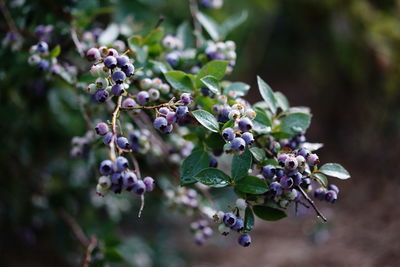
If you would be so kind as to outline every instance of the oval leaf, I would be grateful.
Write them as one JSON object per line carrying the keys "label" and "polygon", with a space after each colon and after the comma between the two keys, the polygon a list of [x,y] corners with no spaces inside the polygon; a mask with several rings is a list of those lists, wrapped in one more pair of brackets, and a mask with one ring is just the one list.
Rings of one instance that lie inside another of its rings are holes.
{"label": "oval leaf", "polygon": [[267,104],[269,109],[271,110],[273,114],[275,114],[277,109],[277,102],[274,93],[268,84],[258,76],[257,75],[257,79],[259,90],[259,91],[262,97]]}
{"label": "oval leaf", "polygon": [[201,78],[202,78],[208,75],[211,75],[218,80],[220,80],[225,76],[227,65],[228,67],[228,61],[220,60],[214,60],[209,62],[201,68],[198,74],[197,73],[196,82],[197,86],[200,87],[201,85]]}
{"label": "oval leaf", "polygon": [[198,20],[203,27],[214,41],[218,41],[220,38],[219,27],[217,23],[211,18],[204,14],[200,12],[199,11],[196,15],[197,20]]}
{"label": "oval leaf", "polygon": [[257,217],[258,217],[261,219],[268,221],[276,221],[281,219],[287,217],[286,213],[284,211],[270,207],[264,206],[255,206],[254,205],[253,210]]}
{"label": "oval leaf", "polygon": [[312,178],[313,178],[319,182],[322,186],[327,187],[328,182],[327,178],[324,174],[317,172],[313,174],[312,173]]}
{"label": "oval leaf", "polygon": [[220,170],[215,168],[207,168],[202,170],[198,173],[195,176],[196,179],[203,184],[214,187],[222,187],[228,185],[230,180],[230,177]]}
{"label": "oval leaf", "polygon": [[282,120],[281,125],[281,131],[290,135],[295,135],[299,133],[304,132],[307,130],[310,125],[311,121],[311,114],[303,113],[293,113],[289,114]]}
{"label": "oval leaf", "polygon": [[254,226],[254,216],[253,212],[250,207],[247,207],[245,211],[244,224],[244,232],[248,232],[252,230]]}
{"label": "oval leaf", "polygon": [[219,125],[217,121],[214,116],[210,113],[204,110],[196,110],[192,112],[193,115],[199,123],[203,125],[204,127],[213,132],[218,132],[219,130]]}
{"label": "oval leaf", "polygon": [[202,150],[198,150],[193,152],[183,161],[183,162],[180,169],[180,178],[181,176],[180,183],[182,185],[186,185],[194,183],[197,181],[194,177],[194,175],[201,171],[201,170],[206,168],[209,166],[210,158],[209,154],[206,152]]}
{"label": "oval leaf", "polygon": [[238,181],[248,175],[248,171],[251,167],[252,161],[252,157],[250,152],[246,147],[246,150],[240,155],[234,155],[232,159],[231,170],[231,174],[233,181]]}
{"label": "oval leaf", "polygon": [[218,80],[213,76],[212,75],[208,75],[200,79],[203,84],[215,94],[219,95],[220,93],[220,88]]}
{"label": "oval leaf", "polygon": [[235,83],[231,83],[224,91],[224,92],[226,95],[230,95],[230,92],[234,92],[235,95],[234,98],[238,97],[242,97],[246,95],[247,95],[248,91],[249,91],[250,87],[248,84],[241,82],[233,82]]}
{"label": "oval leaf", "polygon": [[268,186],[265,181],[257,177],[253,176],[248,176],[244,178],[237,182],[235,188],[237,188],[239,191],[251,194],[262,194],[268,191]]}
{"label": "oval leaf", "polygon": [[262,149],[257,147],[254,147],[250,148],[250,151],[253,156],[254,157],[256,161],[261,162],[264,160],[265,156],[265,151]]}
{"label": "oval leaf", "polygon": [[326,175],[334,177],[341,179],[346,179],[350,178],[350,175],[346,169],[339,164],[335,163],[325,163],[319,170],[320,172]]}
{"label": "oval leaf", "polygon": [[169,71],[165,73],[164,73],[166,80],[170,83],[172,87],[179,91],[184,92],[191,92],[193,88],[193,84],[192,81],[189,76],[185,73],[181,71]]}

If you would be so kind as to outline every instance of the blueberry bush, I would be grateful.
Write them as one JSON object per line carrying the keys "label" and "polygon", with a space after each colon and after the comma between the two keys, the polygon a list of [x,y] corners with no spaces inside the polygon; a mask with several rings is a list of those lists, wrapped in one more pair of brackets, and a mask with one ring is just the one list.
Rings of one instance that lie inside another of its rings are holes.
{"label": "blueberry bush", "polygon": [[[306,133],[311,123],[312,115],[308,107],[291,106],[283,93],[273,90],[263,78],[257,76],[257,89],[241,81],[233,81],[229,78],[236,65],[237,51],[235,42],[226,37],[247,19],[246,11],[219,22],[211,17],[223,4],[222,0],[197,1],[192,0],[185,3],[192,19],[173,28],[163,16],[148,26],[134,20],[112,21],[100,28],[95,18],[108,10],[99,9],[97,14],[90,13],[90,8],[66,4],[59,12],[65,19],[51,25],[38,25],[33,29],[17,27],[5,3],[0,3],[9,28],[2,45],[15,54],[22,52],[16,59],[16,64],[28,63],[27,72],[42,78],[37,85],[37,96],[48,85],[47,100],[66,132],[65,138],[71,138],[70,155],[58,155],[54,162],[57,176],[70,178],[69,182],[54,180],[50,202],[44,201],[39,189],[35,195],[37,208],[50,205],[55,209],[54,216],[64,221],[84,248],[83,264],[103,264],[129,258],[129,246],[122,247],[119,241],[103,234],[106,230],[88,230],[92,237],[88,237],[67,210],[77,210],[80,202],[91,202],[81,210],[97,209],[84,212],[88,224],[101,224],[92,213],[103,211],[116,220],[98,227],[113,228],[134,201],[138,218],[154,212],[153,197],[160,199],[163,206],[188,216],[195,244],[203,245],[214,233],[236,236],[238,245],[246,247],[252,244],[252,231],[255,226],[255,217],[265,221],[276,221],[287,217],[288,212],[296,213],[299,206],[313,210],[322,221],[327,221],[314,200],[333,203],[338,199],[339,189],[334,183],[334,179],[347,179],[351,176],[339,163],[325,163],[315,152],[324,145],[306,140]],[[70,207],[68,197],[57,199],[57,194],[63,186],[67,186],[71,197],[84,190],[86,196]],[[245,98],[249,90],[258,90],[263,101],[250,104]],[[79,133],[68,128],[71,120],[77,121]],[[63,115],[64,108],[75,111],[73,116]],[[160,227],[161,221],[148,226],[144,228]],[[36,100],[34,96],[32,102],[22,106],[29,107]],[[130,248],[139,251],[146,248]]]}

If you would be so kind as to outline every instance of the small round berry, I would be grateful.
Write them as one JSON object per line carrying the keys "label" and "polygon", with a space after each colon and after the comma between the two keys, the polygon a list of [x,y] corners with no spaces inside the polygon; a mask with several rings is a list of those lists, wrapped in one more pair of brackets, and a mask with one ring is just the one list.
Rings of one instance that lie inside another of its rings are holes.
{"label": "small round berry", "polygon": [[297,155],[304,156],[302,157],[307,158],[310,153],[309,151],[304,148],[300,148],[297,152]]}
{"label": "small round berry", "polygon": [[285,208],[285,209],[289,206],[290,202],[288,200],[284,199],[283,199],[279,201],[279,205],[281,208]]}
{"label": "small round berry", "polygon": [[45,71],[45,70],[49,69],[50,65],[49,61],[44,59],[41,59],[37,65],[38,67],[41,71]]}
{"label": "small round berry", "polygon": [[238,198],[236,201],[236,207],[240,210],[245,210],[247,206],[246,200],[241,198]]}
{"label": "small round berry", "polygon": [[120,68],[122,68],[126,66],[126,65],[130,63],[129,60],[129,58],[127,56],[124,55],[116,57],[117,62],[117,66]]}
{"label": "small round berry", "polygon": [[285,172],[283,169],[276,169],[276,177],[279,179],[284,176]]}
{"label": "small round berry", "polygon": [[298,162],[295,157],[291,156],[288,156],[285,160],[285,168],[289,170],[295,170],[298,166]]}
{"label": "small round berry", "polygon": [[162,94],[168,94],[170,91],[170,86],[167,84],[162,84],[159,89]]}
{"label": "small round berry", "polygon": [[137,177],[135,173],[130,171],[129,171],[122,173],[122,182],[125,189],[130,190],[132,189],[134,183],[136,183],[138,181]]}
{"label": "small round berry", "polygon": [[205,239],[202,233],[200,232],[196,232],[194,238],[195,243],[200,246],[204,244],[205,243]]}
{"label": "small round berry", "polygon": [[166,116],[166,118],[168,122],[168,124],[172,124],[176,122],[176,113],[172,111],[169,111]]}
{"label": "small round berry", "polygon": [[111,192],[112,191],[116,194],[120,194],[122,190],[122,184],[115,184],[113,183],[110,188]]}
{"label": "small round berry", "polygon": [[116,184],[118,185],[122,184],[122,176],[120,172],[114,172],[111,176],[111,180],[112,184]]}
{"label": "small round berry", "polygon": [[101,122],[96,125],[95,130],[97,134],[103,136],[107,134],[109,130],[109,128],[107,124],[103,122]]}
{"label": "small round berry", "polygon": [[240,130],[244,132],[250,131],[253,127],[253,125],[250,119],[246,117],[245,117],[241,119],[240,118],[238,125]]}
{"label": "small round berry", "polygon": [[228,115],[228,118],[231,120],[235,120],[239,118],[241,114],[240,115],[240,111],[234,109],[230,110],[230,111]]}
{"label": "small round berry", "polygon": [[101,162],[100,166],[99,171],[101,175],[110,175],[112,173],[113,169],[113,164],[111,160],[105,160]]}
{"label": "small round berry", "polygon": [[129,149],[130,147],[129,142],[127,138],[120,136],[122,137],[118,137],[117,140],[117,146],[122,149]]}
{"label": "small round berry", "polygon": [[97,61],[101,58],[100,51],[96,48],[92,47],[94,48],[91,48],[87,51],[86,56],[89,61]]}
{"label": "small round berry", "polygon": [[117,171],[121,172],[127,169],[128,167],[129,169],[129,164],[127,159],[125,157],[119,156],[118,158],[117,156],[115,163],[116,163]]}
{"label": "small round berry", "polygon": [[281,184],[277,182],[272,182],[269,186],[269,190],[276,196],[282,195],[283,191]]}
{"label": "small round berry", "polygon": [[231,149],[234,151],[239,152],[243,152],[245,150],[246,144],[244,140],[240,137],[237,137],[233,139],[231,143]]}
{"label": "small round berry", "polygon": [[162,107],[157,111],[160,113],[164,115],[166,115],[171,111],[166,107]]}
{"label": "small round berry", "polygon": [[99,50],[102,57],[106,57],[109,51],[109,50],[106,46],[103,46],[99,47]]}
{"label": "small round berry", "polygon": [[120,71],[115,71],[112,75],[113,82],[114,81],[118,84],[122,84],[126,78],[126,76],[124,72]]}
{"label": "small round berry", "polygon": [[328,186],[328,190],[332,190],[336,192],[336,194],[339,194],[339,189],[336,185],[332,184],[329,184]]}
{"label": "small round berry", "polygon": [[209,167],[216,168],[218,167],[218,162],[216,158],[214,157],[212,157],[210,158]]}
{"label": "small round berry", "polygon": [[150,100],[155,101],[157,101],[158,100],[160,96],[160,92],[157,89],[153,88],[148,91],[150,98]]}
{"label": "small round berry", "polygon": [[118,57],[118,53],[116,49],[112,48],[109,48],[108,51],[107,56],[112,56],[116,58]]}
{"label": "small round berry", "polygon": [[232,213],[225,213],[223,217],[223,221],[226,226],[231,227],[234,225],[235,225],[237,219],[235,215]]}
{"label": "small round berry", "polygon": [[104,103],[107,99],[109,96],[109,95],[108,91],[100,89],[101,90],[99,90],[95,93],[95,97],[94,95],[96,101],[100,103]]}
{"label": "small round berry", "polygon": [[172,52],[170,53],[169,53],[165,56],[165,60],[173,67],[176,67],[179,63],[180,58],[178,53]]}
{"label": "small round berry", "polygon": [[296,159],[298,163],[299,168],[300,167],[304,167],[306,162],[306,160],[303,156],[299,155],[295,157],[297,158]]}
{"label": "small round berry", "polygon": [[285,166],[285,162],[288,156],[288,155],[284,153],[280,153],[277,158],[278,162],[282,167]]}
{"label": "small round berry", "polygon": [[140,91],[137,95],[137,100],[140,104],[144,104],[143,105],[148,103],[150,98],[149,94],[147,93],[149,92],[144,91]]}
{"label": "small round berry", "polygon": [[140,195],[142,195],[146,190],[146,186],[142,180],[138,180],[137,182],[133,184],[132,190],[135,194]]}
{"label": "small round berry", "polygon": [[173,129],[173,125],[171,124],[169,124],[164,128],[162,130],[163,133],[167,134],[171,133]]}
{"label": "small round berry", "polygon": [[227,141],[231,141],[235,138],[235,134],[233,129],[228,127],[229,128],[225,128],[222,132],[222,137]]}
{"label": "small round berry", "polygon": [[99,89],[103,89],[107,88],[107,87],[109,84],[107,79],[103,78],[97,78],[95,82],[97,88]]}
{"label": "small round berry", "polygon": [[105,136],[104,134],[103,140],[103,142],[105,145],[109,145],[111,143],[112,137],[113,136],[112,132],[108,132]]}
{"label": "small round berry", "polygon": [[202,233],[204,237],[204,238],[208,238],[212,236],[213,232],[212,228],[208,226],[206,226],[205,228],[204,226]]}
{"label": "small round berry", "polygon": [[309,154],[307,158],[307,163],[312,167],[319,164],[320,160],[319,162],[319,157],[315,154]]}
{"label": "small round berry", "polygon": [[155,182],[153,178],[151,177],[145,177],[143,180],[144,183],[146,188],[146,192],[150,192],[154,190],[155,184]]}
{"label": "small round berry", "polygon": [[121,68],[121,69],[125,74],[127,77],[131,77],[134,73],[135,69],[133,65],[134,64],[128,64]]}
{"label": "small round berry", "polygon": [[281,186],[286,189],[290,189],[294,184],[294,182],[292,178],[287,176],[285,176],[281,178],[280,181]]}
{"label": "small round berry", "polygon": [[192,101],[191,96],[189,93],[184,93],[182,94],[181,94],[180,98],[181,102],[185,105],[189,105]]}
{"label": "small round berry", "polygon": [[47,51],[48,53],[48,44],[46,42],[42,41],[38,43],[37,46],[37,51],[42,54],[46,53]]}
{"label": "small round berry", "polygon": [[334,203],[337,199],[337,193],[333,190],[328,190],[326,193],[325,197],[326,201],[331,202],[329,203]]}
{"label": "small round berry", "polygon": [[176,111],[177,118],[178,117],[182,117],[184,116],[189,112],[187,106],[179,106]]}
{"label": "small round berry", "polygon": [[151,79],[147,78],[145,78],[140,81],[140,85],[142,89],[147,90],[151,88],[153,84]]}
{"label": "small round berry", "polygon": [[28,59],[28,63],[31,65],[36,65],[41,61],[41,57],[39,55],[35,54],[33,55],[31,55]]}
{"label": "small round berry", "polygon": [[295,189],[293,189],[285,193],[286,198],[289,200],[295,200],[298,196],[298,191]]}
{"label": "small round berry", "polygon": [[201,88],[201,92],[203,96],[207,96],[206,97],[211,95],[211,91],[207,88]]}
{"label": "small round berry", "polygon": [[136,106],[137,105],[135,101],[131,98],[126,98],[122,103],[122,107],[125,108],[131,108]]}
{"label": "small round berry", "polygon": [[310,187],[311,183],[311,179],[309,178],[303,178],[300,184],[300,186],[304,189],[308,191]]}
{"label": "small round berry", "polygon": [[241,231],[244,227],[244,223],[243,219],[239,218],[237,218],[235,224],[230,228],[233,230],[237,231],[237,232]]}
{"label": "small round berry", "polygon": [[124,90],[121,84],[116,84],[112,86],[111,89],[111,93],[116,96],[121,96],[124,92]]}
{"label": "small round berry", "polygon": [[167,119],[163,117],[158,117],[154,120],[153,125],[157,130],[162,131],[167,127],[168,123]]}
{"label": "small round berry", "polygon": [[265,179],[270,179],[274,178],[276,171],[276,170],[275,166],[271,165],[267,165],[265,166],[264,166],[262,170],[262,174]]}
{"label": "small round berry", "polygon": [[104,189],[108,189],[111,185],[112,184],[110,178],[107,176],[101,176],[98,181],[98,184]]}
{"label": "small round berry", "polygon": [[293,186],[297,186],[300,185],[300,184],[302,180],[302,174],[296,170],[296,172],[290,175],[293,180]]}
{"label": "small round berry", "polygon": [[223,235],[225,236],[229,234],[230,230],[230,227],[229,227],[224,224],[220,224],[218,227],[218,231]]}
{"label": "small round berry", "polygon": [[113,56],[107,56],[104,60],[104,64],[106,67],[110,69],[114,69],[117,65],[117,61],[115,57]]}
{"label": "small round berry", "polygon": [[254,143],[254,138],[253,134],[249,132],[244,132],[246,133],[243,133],[241,137],[245,140],[246,144],[250,146]]}
{"label": "small round berry", "polygon": [[319,200],[324,200],[326,195],[326,191],[327,192],[325,188],[321,187],[319,188],[317,188],[314,192],[314,197]]}
{"label": "small round berry", "polygon": [[251,238],[249,234],[243,234],[239,236],[238,242],[241,246],[246,247],[248,247],[251,243]]}

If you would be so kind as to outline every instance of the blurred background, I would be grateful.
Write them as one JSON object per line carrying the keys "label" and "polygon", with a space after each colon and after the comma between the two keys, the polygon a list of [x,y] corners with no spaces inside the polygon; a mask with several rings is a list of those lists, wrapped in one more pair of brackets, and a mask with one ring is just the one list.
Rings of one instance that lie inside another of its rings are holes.
{"label": "blurred background", "polygon": [[71,218],[77,221],[88,236],[97,235],[109,248],[107,256],[114,266],[325,266],[400,266],[400,183],[397,163],[400,158],[400,0],[330,0],[326,1],[306,0],[255,0],[241,1],[225,0],[222,9],[204,11],[219,22],[246,9],[249,13],[247,21],[228,36],[237,46],[238,59],[231,80],[247,82],[252,88],[247,98],[253,103],[261,99],[256,86],[256,75],[261,76],[274,89],[285,93],[291,105],[311,107],[313,118],[307,137],[310,142],[321,142],[326,145],[319,153],[322,162],[340,162],[353,175],[351,180],[337,182],[341,192],[336,205],[318,203],[330,222],[322,225],[313,214],[288,218],[278,222],[256,222],[252,245],[247,248],[238,247],[232,237],[222,238],[216,236],[204,246],[198,247],[192,244],[186,217],[165,210],[159,198],[150,196],[142,220],[135,218],[139,204],[132,199],[115,198],[97,203],[94,194],[95,177],[88,177],[89,164],[82,160],[69,158],[71,137],[85,134],[85,123],[75,100],[76,96],[61,85],[46,79],[27,64],[29,46],[34,44],[33,33],[37,24],[52,24],[60,33],[54,44],[60,43],[63,51],[73,51],[68,29],[73,17],[78,21],[76,25],[104,27],[112,21],[119,23],[131,20],[145,27],[153,27],[161,14],[166,18],[164,24],[167,31],[185,21],[191,21],[188,4],[181,0],[87,0],[83,1],[21,0],[2,1],[1,39],[5,39],[10,24],[4,13],[9,13],[25,39],[20,51],[14,53],[9,45],[3,45],[0,52],[0,128],[2,133],[0,159],[0,266],[77,266],[82,249],[71,232]]}

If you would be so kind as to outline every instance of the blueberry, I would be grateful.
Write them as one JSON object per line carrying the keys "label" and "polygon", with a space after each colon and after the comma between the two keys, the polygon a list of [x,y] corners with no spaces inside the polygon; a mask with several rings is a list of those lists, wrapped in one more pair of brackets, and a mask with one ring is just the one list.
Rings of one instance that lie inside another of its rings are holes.
{"label": "blueberry", "polygon": [[235,215],[232,213],[225,213],[223,217],[223,221],[226,226],[231,227],[234,225],[235,225],[237,219]]}
{"label": "blueberry", "polygon": [[240,137],[237,137],[233,139],[231,143],[231,149],[234,151],[239,152],[243,152],[245,149],[246,144],[244,140]]}
{"label": "blueberry", "polygon": [[141,104],[143,105],[148,103],[150,98],[149,94],[147,93],[149,92],[144,91],[140,91],[137,95],[137,101]]}
{"label": "blueberry", "polygon": [[113,164],[111,160],[105,160],[101,162],[100,166],[99,171],[101,175],[110,175],[112,173],[113,169]]}
{"label": "blueberry", "polygon": [[201,92],[203,95],[204,96],[210,96],[211,95],[211,91],[207,88],[201,88]]}
{"label": "blueberry", "polygon": [[111,142],[111,140],[113,135],[112,132],[108,132],[105,136],[104,134],[103,141],[103,142],[105,145],[109,145]]}
{"label": "blueberry", "polygon": [[116,57],[117,62],[117,66],[120,68],[122,68],[126,66],[128,63],[129,65],[129,58],[127,56],[123,55],[121,56]]}
{"label": "blueberry", "polygon": [[170,111],[166,116],[166,118],[169,124],[172,124],[176,122],[176,113],[172,111]]}
{"label": "blueberry", "polygon": [[126,98],[122,103],[122,107],[125,108],[131,108],[136,106],[136,102],[131,98]]}
{"label": "blueberry", "polygon": [[332,190],[336,192],[336,194],[339,194],[339,189],[336,185],[332,184],[329,184],[328,186],[328,190]]}
{"label": "blueberry", "polygon": [[111,89],[111,93],[115,96],[121,96],[124,92],[124,90],[121,84],[116,84],[112,86]]}
{"label": "blueberry", "polygon": [[117,171],[121,172],[125,170],[129,167],[129,165],[128,161],[125,157],[119,156],[118,158],[117,156],[115,163],[116,163]]}
{"label": "blueberry", "polygon": [[133,64],[128,64],[121,68],[121,69],[125,74],[127,77],[131,77],[134,73],[135,68],[134,68]]}
{"label": "blueberry", "polygon": [[245,140],[246,144],[250,146],[251,145],[254,143],[254,138],[253,134],[249,132],[244,132],[246,133],[243,133],[241,137]]}
{"label": "blueberry", "polygon": [[173,129],[173,125],[171,124],[169,124],[164,128],[162,130],[163,133],[167,134],[171,133]]}
{"label": "blueberry", "polygon": [[285,168],[289,170],[294,170],[298,167],[298,163],[295,157],[291,156],[288,156],[285,160],[284,165],[285,163]]}
{"label": "blueberry", "polygon": [[216,158],[214,157],[212,157],[210,158],[209,167],[216,168],[218,167],[218,162]]}
{"label": "blueberry", "polygon": [[122,149],[129,149],[130,147],[129,142],[127,138],[120,136],[122,137],[118,137],[117,140],[117,146]]}
{"label": "blueberry", "polygon": [[297,152],[297,155],[303,156],[304,158],[308,158],[307,157],[310,153],[309,151],[304,148],[300,148]]}
{"label": "blueberry", "polygon": [[295,136],[294,139],[296,142],[300,144],[305,142],[306,140],[306,136],[305,138],[304,134],[299,134]]}
{"label": "blueberry", "polygon": [[251,243],[251,238],[249,234],[243,234],[239,236],[238,242],[241,246],[246,247],[248,247]]}
{"label": "blueberry", "polygon": [[49,69],[50,65],[49,61],[45,60],[46,59],[41,59],[38,64],[37,66],[38,66],[41,71],[45,71],[45,70]]}
{"label": "blueberry", "polygon": [[101,58],[100,51],[96,48],[91,48],[87,51],[86,56],[89,61],[97,61]]}
{"label": "blueberry", "polygon": [[154,190],[155,184],[155,182],[153,178],[151,177],[145,177],[143,180],[144,183],[146,188],[146,192],[150,192]]}
{"label": "blueberry", "polygon": [[103,136],[107,134],[109,130],[109,128],[107,124],[103,122],[101,122],[96,125],[95,130],[97,134]]}
{"label": "blueberry", "polygon": [[38,43],[37,46],[37,51],[42,54],[47,52],[48,50],[48,44],[46,42],[42,41]]}
{"label": "blueberry", "polygon": [[110,187],[111,185],[111,181],[109,177],[107,176],[103,176],[99,178],[98,183],[102,188],[106,189]]}
{"label": "blueberry", "polygon": [[100,103],[104,103],[107,99],[109,96],[109,95],[108,91],[101,89],[97,91],[96,92],[94,96],[96,101]]}
{"label": "blueberry", "polygon": [[194,240],[197,245],[203,245],[205,243],[205,239],[202,233],[201,232],[197,232],[196,234],[195,232]]}
{"label": "blueberry", "polygon": [[112,56],[116,58],[117,56],[118,58],[118,53],[116,49],[112,48],[109,48],[108,51],[107,56]]}
{"label": "blueberry", "polygon": [[114,192],[116,194],[120,194],[122,190],[122,185],[120,184],[112,184],[110,188],[110,190]]}
{"label": "blueberry", "polygon": [[278,159],[278,162],[282,167],[285,166],[285,162],[288,156],[288,155],[284,153],[280,153],[278,156],[277,161]]}
{"label": "blueberry", "polygon": [[162,131],[167,127],[168,123],[167,119],[163,117],[158,117],[154,120],[153,125],[157,130]]}
{"label": "blueberry", "polygon": [[204,238],[208,238],[212,236],[213,232],[212,228],[207,226],[203,228],[202,233],[204,237]]}
{"label": "blueberry", "polygon": [[291,177],[293,180],[293,186],[297,186],[300,185],[300,184],[302,180],[302,174],[299,172],[297,171],[291,175]]}
{"label": "blueberry", "polygon": [[269,186],[269,190],[276,196],[280,195],[284,192],[283,191],[281,184],[277,182],[272,182]]}
{"label": "blueberry", "polygon": [[130,171],[129,171],[122,173],[122,181],[124,188],[130,191],[132,189],[134,182],[135,184],[138,180],[137,177],[135,173]]}
{"label": "blueberry", "polygon": [[276,170],[275,166],[271,165],[266,165],[268,166],[264,166],[262,170],[262,174],[266,179],[270,179],[274,178],[276,171]]}
{"label": "blueberry", "polygon": [[160,96],[160,94],[159,90],[155,89],[156,88],[151,88],[148,92],[151,100],[154,101],[158,100]]}
{"label": "blueberry", "polygon": [[308,189],[311,184],[311,179],[309,178],[303,178],[300,184],[300,185],[303,189],[308,190]]}
{"label": "blueberry", "polygon": [[235,134],[233,129],[231,128],[225,128],[222,132],[222,137],[227,141],[231,141],[235,138]]}
{"label": "blueberry", "polygon": [[176,67],[179,63],[179,54],[174,52],[170,52],[172,53],[168,53],[165,57],[165,59],[172,67]]}
{"label": "blueberry", "polygon": [[321,187],[317,189],[314,192],[314,197],[319,200],[324,200],[326,195],[326,189]]}
{"label": "blueberry", "polygon": [[253,128],[253,124],[249,118],[245,117],[241,119],[240,119],[238,124],[239,128],[242,132],[246,132],[251,130]]}
{"label": "blueberry", "polygon": [[237,218],[235,223],[231,228],[231,229],[239,232],[240,231],[244,228],[244,223],[243,219],[239,218]]}
{"label": "blueberry", "polygon": [[189,105],[192,102],[191,95],[187,93],[182,93],[184,94],[181,94],[180,98],[181,102],[185,105]]}
{"label": "blueberry", "polygon": [[162,107],[157,111],[160,113],[164,115],[166,115],[171,111],[166,107]]}
{"label": "blueberry", "polygon": [[285,173],[283,169],[277,169],[276,172],[276,176],[278,179],[284,176]]}
{"label": "blueberry", "polygon": [[122,177],[121,173],[117,172],[114,172],[111,176],[111,180],[113,184],[118,184],[118,185],[122,184]]}
{"label": "blueberry", "polygon": [[123,82],[126,78],[126,76],[124,72],[120,71],[115,71],[112,75],[113,82],[114,81],[118,84],[124,83]]}
{"label": "blueberry", "polygon": [[179,106],[176,111],[177,118],[178,117],[182,117],[184,116],[189,112],[187,106]]}
{"label": "blueberry", "polygon": [[115,57],[111,56],[107,56],[104,60],[104,64],[106,67],[110,69],[114,69],[116,67],[117,63],[117,61]]}
{"label": "blueberry", "polygon": [[307,163],[312,167],[318,164],[319,164],[320,160],[319,162],[319,157],[315,154],[309,154],[307,158]]}
{"label": "blueberry", "polygon": [[325,195],[326,202],[327,201],[331,203],[334,203],[337,199],[337,193],[333,190],[328,190]]}
{"label": "blueberry", "polygon": [[142,195],[146,190],[146,186],[142,180],[138,180],[137,182],[133,184],[132,190],[135,194],[140,195]]}
{"label": "blueberry", "polygon": [[281,186],[286,189],[290,189],[294,184],[294,182],[292,178],[287,176],[285,176],[281,178],[280,181]]}

